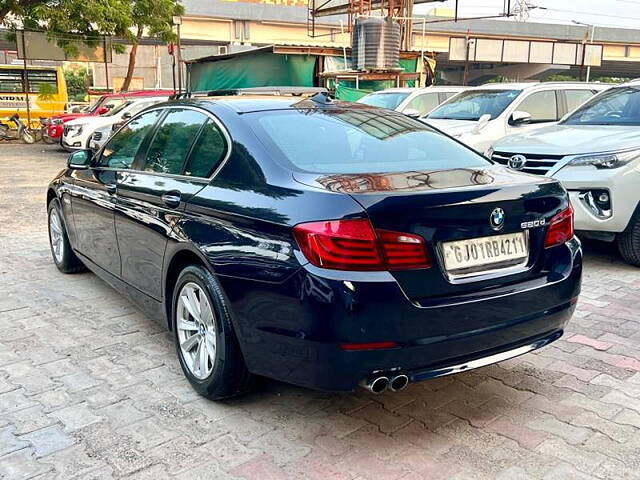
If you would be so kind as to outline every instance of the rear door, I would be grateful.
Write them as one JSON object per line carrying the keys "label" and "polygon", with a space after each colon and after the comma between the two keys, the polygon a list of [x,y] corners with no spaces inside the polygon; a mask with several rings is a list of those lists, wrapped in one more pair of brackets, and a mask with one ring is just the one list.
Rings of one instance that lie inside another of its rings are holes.
{"label": "rear door", "polygon": [[156,299],[161,299],[161,282],[165,248],[169,237],[188,201],[207,184],[214,164],[226,148],[218,127],[205,112],[194,108],[175,107],[163,109],[163,115],[158,126],[136,162],[134,168],[118,177],[118,205],[115,222],[122,265],[122,277],[127,283]]}
{"label": "rear door", "polygon": [[562,95],[563,102],[561,102],[562,107],[561,116],[564,116],[565,114],[574,110],[589,99],[596,93],[592,90],[586,89],[571,89],[569,90],[562,90],[558,92]]}

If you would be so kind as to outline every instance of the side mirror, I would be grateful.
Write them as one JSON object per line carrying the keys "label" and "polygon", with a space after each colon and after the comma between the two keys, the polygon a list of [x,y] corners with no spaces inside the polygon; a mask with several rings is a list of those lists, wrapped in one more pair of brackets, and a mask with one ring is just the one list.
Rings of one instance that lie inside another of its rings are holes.
{"label": "side mirror", "polygon": [[491,115],[489,114],[483,114],[478,120],[473,130],[473,134],[477,134],[488,124],[491,119]]}
{"label": "side mirror", "polygon": [[102,115],[106,113],[110,110],[107,106],[103,106],[99,107],[96,113],[99,115]]}
{"label": "side mirror", "polygon": [[514,111],[511,116],[509,124],[516,126],[523,125],[530,123],[532,119],[531,113],[524,111]]}
{"label": "side mirror", "polygon": [[113,124],[111,128],[112,132],[118,131],[117,130],[121,127],[122,127],[124,123],[122,122],[117,123]]}
{"label": "side mirror", "polygon": [[417,119],[421,116],[419,111],[417,109],[407,108],[402,111],[403,114],[411,118]]}
{"label": "side mirror", "polygon": [[70,154],[68,158],[67,165],[69,169],[73,169],[78,170],[85,169],[89,168],[92,158],[92,150],[79,150]]}
{"label": "side mirror", "polygon": [[127,112],[123,113],[121,118],[124,120],[127,120],[131,118],[132,116],[131,112]]}

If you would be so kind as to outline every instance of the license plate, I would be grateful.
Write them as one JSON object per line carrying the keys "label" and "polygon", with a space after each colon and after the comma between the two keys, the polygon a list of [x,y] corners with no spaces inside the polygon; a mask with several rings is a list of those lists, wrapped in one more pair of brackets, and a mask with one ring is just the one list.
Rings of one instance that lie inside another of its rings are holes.
{"label": "license plate", "polygon": [[528,258],[529,252],[527,238],[524,232],[489,236],[442,243],[442,249],[445,267],[447,271],[456,271],[497,264],[514,264],[519,260],[523,261]]}

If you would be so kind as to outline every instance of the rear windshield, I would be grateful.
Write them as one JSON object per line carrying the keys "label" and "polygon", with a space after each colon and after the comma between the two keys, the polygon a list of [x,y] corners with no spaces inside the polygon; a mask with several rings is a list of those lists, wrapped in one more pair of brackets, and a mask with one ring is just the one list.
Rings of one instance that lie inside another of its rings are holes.
{"label": "rear windshield", "polygon": [[622,87],[612,88],[594,97],[575,111],[561,123],[571,125],[625,125],[636,126],[640,125],[640,87],[630,86]]}
{"label": "rear windshield", "polygon": [[388,93],[374,93],[366,95],[357,101],[359,103],[363,103],[369,105],[390,109],[392,110],[398,107],[398,106],[403,100],[409,96],[408,92],[392,92]]}
{"label": "rear windshield", "polygon": [[434,119],[443,119],[468,120],[477,121],[482,115],[489,114],[493,119],[499,116],[515,99],[521,92],[521,90],[503,90],[492,89],[488,90],[470,90],[462,92],[438,107],[429,114],[427,118]]}
{"label": "rear windshield", "polygon": [[249,113],[246,117],[261,141],[280,158],[288,162],[291,169],[316,173],[382,173],[478,167],[488,166],[489,162],[482,156],[420,122],[398,113],[379,109],[337,109],[299,109],[268,111]]}

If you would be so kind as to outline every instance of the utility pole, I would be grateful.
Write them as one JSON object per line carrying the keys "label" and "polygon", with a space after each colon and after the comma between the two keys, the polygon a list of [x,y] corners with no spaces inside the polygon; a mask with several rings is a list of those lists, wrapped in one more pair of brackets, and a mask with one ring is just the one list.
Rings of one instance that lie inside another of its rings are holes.
{"label": "utility pole", "polygon": [[529,11],[532,7],[527,0],[516,0],[516,3],[514,7],[514,14],[517,22],[524,22],[528,21],[530,16]]}
{"label": "utility pole", "polygon": [[[590,32],[589,37],[589,44],[593,44],[594,39],[595,25],[582,22],[576,20],[572,20],[572,23],[579,25],[582,25],[588,28]],[[586,65],[586,82],[590,82],[591,65]],[[582,66],[584,69],[584,65],[586,56],[586,44],[583,44],[583,55]]]}
{"label": "utility pole", "polygon": [[182,94],[182,70],[181,47],[181,34],[180,29],[182,22],[181,16],[173,16],[173,24],[177,26],[177,57],[178,79],[178,92]]}

